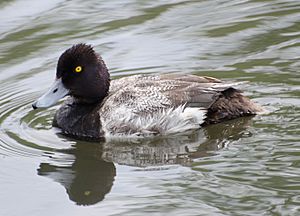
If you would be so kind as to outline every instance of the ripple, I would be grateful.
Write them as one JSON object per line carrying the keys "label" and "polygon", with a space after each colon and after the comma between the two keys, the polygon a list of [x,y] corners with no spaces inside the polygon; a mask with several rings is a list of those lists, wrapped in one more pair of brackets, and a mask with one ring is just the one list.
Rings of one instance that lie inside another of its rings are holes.
{"label": "ripple", "polygon": [[5,85],[1,86],[0,90],[5,93],[1,96],[0,113],[0,117],[1,129],[0,133],[1,147],[3,150],[2,154],[29,156],[27,157],[36,156],[40,156],[47,152],[51,152],[52,154],[59,149],[66,147],[70,147],[71,143],[67,144],[69,142],[64,142],[63,139],[58,138],[54,129],[51,129],[51,125],[55,107],[51,109],[45,110],[38,112],[33,111],[31,105],[32,102],[37,96],[22,89],[22,86],[17,86],[21,88],[17,88],[15,84],[7,82]]}

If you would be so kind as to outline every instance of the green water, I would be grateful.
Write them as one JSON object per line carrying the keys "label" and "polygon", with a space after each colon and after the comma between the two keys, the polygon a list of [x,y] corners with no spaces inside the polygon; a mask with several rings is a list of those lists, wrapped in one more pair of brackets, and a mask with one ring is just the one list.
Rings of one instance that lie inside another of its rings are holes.
{"label": "green water", "polygon": [[[55,0],[43,1],[8,0],[0,2],[0,133],[0,215],[10,216],[29,215],[34,216],[53,215],[204,215],[300,215],[300,75],[300,0],[266,0],[138,1]],[[32,110],[31,103],[46,90],[54,78],[57,59],[62,52],[73,44],[81,42],[92,44],[102,56],[110,70],[112,78],[141,73],[182,73],[213,76],[227,80],[250,81],[240,88],[250,97],[265,107],[269,114],[214,125],[189,134],[132,141],[125,140],[96,143],[77,141],[63,136],[51,124],[57,106],[42,110]]]}

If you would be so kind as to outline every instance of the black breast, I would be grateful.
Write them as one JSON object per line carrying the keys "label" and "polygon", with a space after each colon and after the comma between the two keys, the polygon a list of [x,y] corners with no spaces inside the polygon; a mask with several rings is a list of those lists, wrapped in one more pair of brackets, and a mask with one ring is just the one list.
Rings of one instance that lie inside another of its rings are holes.
{"label": "black breast", "polygon": [[99,140],[103,139],[104,135],[101,125],[100,117],[98,111],[99,105],[95,104],[77,104],[70,98],[62,105],[56,113],[53,122],[53,126],[61,129],[63,134],[73,137],[86,140]]}

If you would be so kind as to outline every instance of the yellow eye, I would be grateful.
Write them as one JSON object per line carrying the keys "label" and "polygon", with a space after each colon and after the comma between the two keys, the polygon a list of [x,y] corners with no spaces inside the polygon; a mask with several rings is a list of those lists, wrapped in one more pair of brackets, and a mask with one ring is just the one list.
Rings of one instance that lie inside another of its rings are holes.
{"label": "yellow eye", "polygon": [[81,66],[77,66],[75,69],[75,73],[76,72],[78,73],[82,71],[82,67]]}

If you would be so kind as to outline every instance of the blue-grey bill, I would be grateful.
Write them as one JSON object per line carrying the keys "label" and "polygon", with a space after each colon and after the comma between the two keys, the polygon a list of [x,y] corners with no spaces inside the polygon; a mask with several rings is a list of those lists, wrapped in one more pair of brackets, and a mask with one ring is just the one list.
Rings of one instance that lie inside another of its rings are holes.
{"label": "blue-grey bill", "polygon": [[65,88],[62,82],[61,77],[60,79],[56,79],[47,92],[35,101],[32,105],[32,106],[34,109],[39,108],[44,108],[49,107],[53,105],[62,98],[66,96],[69,92],[69,90]]}

